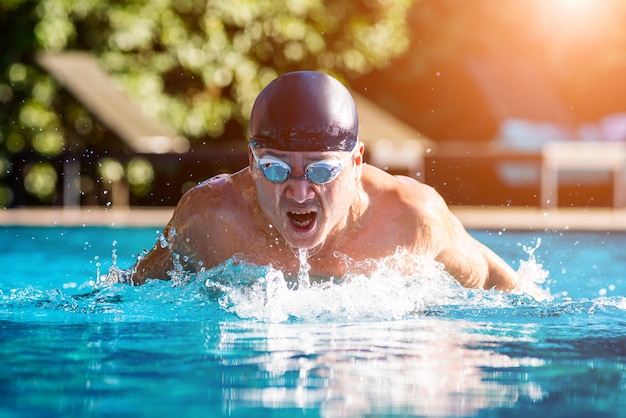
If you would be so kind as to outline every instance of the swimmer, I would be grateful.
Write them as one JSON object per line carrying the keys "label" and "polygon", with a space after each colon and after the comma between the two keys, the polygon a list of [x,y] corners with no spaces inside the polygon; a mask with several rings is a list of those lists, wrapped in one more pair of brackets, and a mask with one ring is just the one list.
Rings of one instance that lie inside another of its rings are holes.
{"label": "swimmer", "polygon": [[364,144],[358,140],[358,119],[355,103],[349,91],[335,78],[319,72],[302,71],[284,74],[273,81],[258,95],[251,112],[249,127],[248,167],[234,174],[218,176],[201,183],[184,194],[163,233],[164,237],[129,270],[130,282],[138,286],[150,278],[167,280],[176,263],[180,263],[185,271],[194,272],[214,267],[235,256],[257,265],[270,265],[284,272],[286,277],[297,278],[301,263],[298,255],[307,250],[309,274],[319,277],[342,277],[347,271],[346,259],[360,261],[391,256],[399,249],[437,260],[449,274],[465,287],[510,291],[516,289],[515,272],[494,252],[470,236],[434,189],[408,177],[397,177],[363,162]]}

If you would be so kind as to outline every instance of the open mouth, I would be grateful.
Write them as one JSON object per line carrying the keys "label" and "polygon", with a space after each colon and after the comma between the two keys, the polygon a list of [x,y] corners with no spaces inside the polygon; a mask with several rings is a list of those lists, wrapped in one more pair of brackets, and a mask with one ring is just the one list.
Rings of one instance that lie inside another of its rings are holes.
{"label": "open mouth", "polygon": [[313,226],[316,216],[316,212],[309,211],[309,212],[291,211],[287,213],[287,217],[288,216],[294,229],[301,231],[305,231],[309,230]]}

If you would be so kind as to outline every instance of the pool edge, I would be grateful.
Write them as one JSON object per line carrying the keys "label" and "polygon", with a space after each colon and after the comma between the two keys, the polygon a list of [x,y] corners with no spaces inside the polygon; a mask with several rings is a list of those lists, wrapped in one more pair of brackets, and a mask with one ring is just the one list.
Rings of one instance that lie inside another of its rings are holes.
{"label": "pool edge", "polygon": [[157,208],[147,208],[143,207],[133,208],[123,208],[77,207],[75,208],[25,208],[0,210],[0,225],[49,226],[76,226],[87,225],[128,227],[133,226],[151,226],[162,227],[169,221],[174,209],[169,207]]}
{"label": "pool edge", "polygon": [[[560,208],[547,210],[535,207],[494,207],[454,206],[450,208],[466,227],[472,229],[544,230],[549,229],[559,230],[604,231],[626,231],[626,209],[596,208]],[[32,208],[0,209],[0,225],[51,226],[71,226],[92,225],[120,227],[139,226],[147,226],[164,227],[170,219],[174,209],[170,207],[150,208],[146,207],[116,208],[85,207],[83,208]]]}
{"label": "pool edge", "polygon": [[502,229],[526,231],[539,230],[605,231],[626,231],[626,210],[607,208],[568,208],[544,209],[537,207],[474,207],[459,206],[451,208],[466,228],[475,229]]}

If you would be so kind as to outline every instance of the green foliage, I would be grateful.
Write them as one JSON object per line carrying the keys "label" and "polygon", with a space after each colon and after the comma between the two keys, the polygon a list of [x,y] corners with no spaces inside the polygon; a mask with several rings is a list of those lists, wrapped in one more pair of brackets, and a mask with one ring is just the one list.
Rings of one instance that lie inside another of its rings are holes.
{"label": "green foliage", "polygon": [[[87,50],[92,52],[106,69],[117,79],[146,114],[167,123],[178,133],[191,139],[241,137],[254,99],[263,86],[280,73],[298,69],[325,70],[346,79],[386,66],[392,58],[407,50],[409,38],[406,17],[413,0],[143,0],[3,0],[0,4],[0,25],[4,29],[0,41],[0,165],[12,154],[23,152],[52,156],[67,152],[79,153],[92,148],[105,136],[93,118],[32,62],[35,51]],[[50,170],[39,170],[37,179]],[[48,192],[39,194],[53,199]]]}
{"label": "green foliage", "polygon": [[103,65],[120,80],[147,113],[168,122],[180,133],[191,138],[216,137],[223,134],[226,123],[232,119],[245,126],[253,101],[260,89],[280,72],[305,68],[326,70],[349,77],[365,73],[376,67],[384,66],[390,59],[406,50],[408,41],[405,17],[411,2],[407,0],[391,2],[379,0],[357,2],[310,0],[161,0],[155,1],[41,0],[34,9],[35,48],[51,51],[70,49],[88,49],[100,58]]}

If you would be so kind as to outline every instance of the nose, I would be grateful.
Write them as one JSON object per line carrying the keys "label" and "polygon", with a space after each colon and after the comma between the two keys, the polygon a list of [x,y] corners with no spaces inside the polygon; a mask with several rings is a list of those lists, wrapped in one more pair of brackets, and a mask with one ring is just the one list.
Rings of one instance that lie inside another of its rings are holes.
{"label": "nose", "polygon": [[286,192],[288,198],[293,200],[298,203],[303,203],[313,198],[315,193],[309,181],[304,179],[289,179]]}

